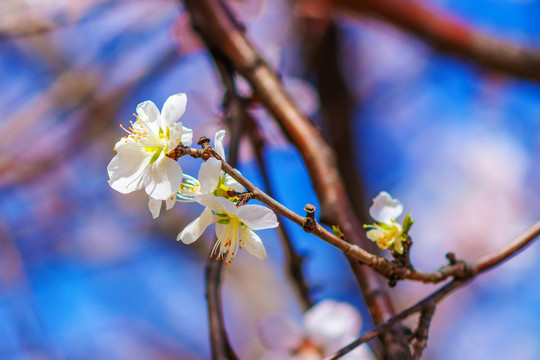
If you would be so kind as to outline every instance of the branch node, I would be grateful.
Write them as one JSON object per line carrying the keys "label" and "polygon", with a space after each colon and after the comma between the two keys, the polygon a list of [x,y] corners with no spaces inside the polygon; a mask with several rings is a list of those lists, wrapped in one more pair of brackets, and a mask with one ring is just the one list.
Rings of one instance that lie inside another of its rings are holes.
{"label": "branch node", "polygon": [[315,211],[316,209],[314,205],[310,204],[307,204],[304,209],[306,212],[306,216],[303,223],[302,228],[307,232],[311,232],[316,228]]}
{"label": "branch node", "polygon": [[203,136],[198,140],[197,144],[201,146],[204,149],[208,147],[210,142],[210,139],[204,136]]}
{"label": "branch node", "polygon": [[446,257],[449,261],[450,264],[453,265],[457,264],[458,261],[455,254],[456,253],[450,252],[449,251],[446,255]]}

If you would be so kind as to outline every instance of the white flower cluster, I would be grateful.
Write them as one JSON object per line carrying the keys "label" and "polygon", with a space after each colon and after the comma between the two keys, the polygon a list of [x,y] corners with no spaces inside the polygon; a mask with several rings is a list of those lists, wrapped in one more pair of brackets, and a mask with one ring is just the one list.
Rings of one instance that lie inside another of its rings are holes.
{"label": "white flower cluster", "polygon": [[[112,188],[124,194],[130,193],[144,188],[149,197],[149,209],[154,219],[159,216],[162,201],[166,201],[166,210],[171,209],[177,201],[186,202],[197,202],[206,207],[200,216],[189,224],[179,234],[177,238],[186,244],[196,241],[210,224],[215,223],[216,235],[218,239],[211,254],[230,263],[239,249],[243,247],[251,254],[261,259],[267,257],[264,246],[259,236],[252,231],[278,227],[276,215],[272,210],[260,205],[249,205],[237,206],[238,198],[234,195],[245,191],[242,185],[221,170],[221,161],[214,158],[209,159],[201,165],[197,179],[184,173],[179,163],[166,155],[179,146],[191,146],[193,135],[192,130],[183,126],[178,120],[185,113],[187,98],[185,94],[180,93],[168,97],[160,113],[154,102],[146,101],[137,105],[137,118],[128,129],[123,129],[129,134],[116,143],[115,148],[117,154],[108,165],[109,183]],[[214,149],[221,158],[225,161],[225,153],[223,143],[225,131],[221,130],[215,134]]]}

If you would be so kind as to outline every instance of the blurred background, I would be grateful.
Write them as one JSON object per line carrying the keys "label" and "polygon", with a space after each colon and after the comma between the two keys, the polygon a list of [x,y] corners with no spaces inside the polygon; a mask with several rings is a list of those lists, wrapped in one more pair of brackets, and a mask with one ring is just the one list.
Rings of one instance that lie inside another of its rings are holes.
{"label": "blurred background", "polygon": [[[203,271],[212,241],[212,231],[207,231],[205,239],[189,246],[175,242],[177,233],[202,211],[196,204],[180,204],[153,221],[143,192],[122,195],[108,187],[106,167],[114,155],[113,146],[123,133],[118,124],[128,124],[138,102],[153,100],[160,109],[167,96],[183,91],[188,97],[187,110],[181,121],[194,130],[194,138],[210,136],[225,125],[220,119],[223,90],[211,59],[192,30],[182,4],[174,1],[114,0],[55,1],[3,0],[0,4],[0,354],[1,359],[208,359],[209,347]],[[474,259],[502,246],[537,220],[540,209],[540,89],[537,83],[488,72],[468,61],[439,54],[422,41],[372,17],[342,13],[319,1],[226,1],[246,28],[249,36],[279,72],[290,94],[336,147],[358,213],[364,217],[373,197],[383,189],[402,201],[414,220],[412,258],[416,267],[429,272],[445,263],[444,255],[451,250],[463,259]],[[436,310],[424,359],[540,359],[540,327],[539,246],[534,244],[514,259],[481,277],[448,298]],[[233,346],[242,359],[259,359],[266,349],[255,335],[260,317],[282,312],[300,318],[301,309],[283,269],[284,254],[276,231],[261,231],[269,257],[262,262],[243,252],[225,269],[223,291],[225,319]],[[430,3],[482,32],[525,46],[539,45],[539,0],[439,0]],[[299,252],[308,256],[304,269],[315,300],[330,298],[352,303],[368,318],[359,289],[341,253],[290,223],[285,223]],[[318,204],[302,160],[264,110],[254,107],[252,112],[266,138],[265,157],[277,199],[300,214],[306,203]],[[411,305],[437,287],[404,282],[391,290],[399,310]],[[263,181],[248,140],[240,144],[240,171],[260,187]],[[200,162],[193,159],[180,159],[185,172],[196,177]]]}

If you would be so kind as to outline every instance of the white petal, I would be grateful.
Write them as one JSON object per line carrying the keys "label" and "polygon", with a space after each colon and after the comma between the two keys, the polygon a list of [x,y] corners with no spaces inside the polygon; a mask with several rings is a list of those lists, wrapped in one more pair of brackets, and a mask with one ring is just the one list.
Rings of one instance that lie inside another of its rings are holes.
{"label": "white petal", "polygon": [[169,126],[178,121],[180,117],[184,114],[186,108],[187,100],[187,96],[183,93],[179,93],[169,97],[165,102],[162,109],[161,114],[161,120],[163,125]]}
{"label": "white petal", "polygon": [[157,200],[149,196],[149,199],[148,206],[153,218],[155,219],[159,216],[161,208],[162,200]]}
{"label": "white petal", "polygon": [[226,159],[224,147],[224,139],[226,132],[225,130],[219,130],[215,135],[214,145],[214,149],[221,158],[226,161]]}
{"label": "white petal", "polygon": [[231,188],[237,192],[245,192],[245,188],[238,182],[228,174],[225,174],[225,180],[224,185]]}
{"label": "white petal", "polygon": [[170,138],[168,142],[167,141],[168,150],[169,152],[173,150],[182,142],[182,144],[186,146],[191,146],[191,141],[189,145],[185,145],[182,141],[183,135],[184,137],[184,131],[187,129],[183,127],[182,123],[175,123],[170,126],[169,127],[170,134]]}
{"label": "white petal", "polygon": [[361,318],[359,312],[352,306],[346,303],[339,302],[332,300],[324,300],[317,304],[305,313],[304,318],[304,327],[312,339],[316,342],[328,348],[334,347],[336,343],[342,343],[344,339],[348,339],[359,334],[361,327]]}
{"label": "white petal", "polygon": [[148,100],[138,104],[136,110],[138,117],[143,121],[151,123],[155,122],[159,117],[160,115],[159,111],[155,104],[153,102]]}
{"label": "white petal", "polygon": [[178,191],[181,185],[183,174],[182,169],[176,161],[167,157],[162,153],[158,159],[150,166],[150,172],[145,187],[146,193],[156,199],[165,200]]}
{"label": "white petal", "polygon": [[183,127],[183,133],[182,131],[181,141],[184,146],[188,146],[188,147],[192,145],[193,135],[193,130],[189,128],[185,127]]}
{"label": "white petal", "polygon": [[258,235],[251,230],[246,228],[242,228],[241,233],[241,237],[244,241],[244,246],[245,250],[249,252],[252,255],[262,260],[267,257],[264,245],[262,241]]}
{"label": "white petal", "polygon": [[177,237],[177,240],[181,240],[184,244],[190,244],[197,240],[202,234],[208,226],[214,222],[214,216],[210,209],[206,208],[201,215],[190,223],[181,231]]}
{"label": "white petal", "polygon": [[124,194],[126,194],[143,188],[145,183],[145,173],[147,169],[147,165],[151,158],[148,153],[138,146],[120,140],[116,145],[116,149],[118,153],[111,161],[107,167],[109,178],[109,183],[112,188]]}
{"label": "white petal", "polygon": [[264,206],[258,205],[245,205],[239,207],[237,211],[239,217],[241,221],[245,223],[250,229],[255,230],[259,230],[263,229],[274,228],[279,225],[277,218],[274,212],[270,209]]}
{"label": "white petal", "polygon": [[300,324],[292,318],[282,314],[277,315],[273,315],[262,318],[258,330],[262,341],[269,349],[281,351],[292,351],[297,349],[301,345],[304,335],[303,330]]}
{"label": "white petal", "polygon": [[213,195],[206,195],[204,194],[196,196],[196,201],[205,206],[211,209],[217,213],[226,213],[236,215],[237,213],[237,207],[233,202],[226,199],[222,197],[218,197]]}
{"label": "white petal", "polygon": [[166,202],[166,210],[169,210],[173,208],[176,203],[176,194],[173,194],[173,195],[165,200]]}
{"label": "white petal", "polygon": [[200,192],[203,194],[210,194],[214,192],[218,186],[221,173],[221,161],[216,159],[212,157],[202,164],[199,171],[198,178],[200,185]]}
{"label": "white petal", "polygon": [[403,206],[399,200],[393,199],[387,192],[383,191],[378,194],[373,200],[373,205],[370,207],[369,212],[373,219],[383,223],[390,223],[391,220],[395,220],[400,216],[403,211]]}

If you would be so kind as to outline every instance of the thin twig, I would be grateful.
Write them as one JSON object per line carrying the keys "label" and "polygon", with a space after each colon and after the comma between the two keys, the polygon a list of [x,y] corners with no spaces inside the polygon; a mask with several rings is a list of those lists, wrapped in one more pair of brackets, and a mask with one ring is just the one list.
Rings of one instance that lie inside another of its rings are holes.
{"label": "thin twig", "polygon": [[354,244],[348,242],[328,231],[313,218],[308,219],[292,211],[258,188],[236,170],[228,163],[219,157],[209,145],[204,150],[179,147],[170,152],[168,156],[174,159],[178,159],[178,154],[190,155],[196,158],[206,158],[213,156],[222,161],[222,169],[246,188],[252,198],[257,199],[288,219],[301,226],[305,231],[313,234],[344,252],[346,256],[359,261],[388,279],[399,280],[412,280],[427,283],[437,283],[452,277],[457,278],[466,278],[476,273],[476,269],[473,265],[463,261],[454,261],[431,273],[418,271],[413,268],[404,267],[399,263],[391,261],[384,257],[373,254]]}
{"label": "thin twig", "polygon": [[418,312],[423,311],[437,304],[453,291],[459,288],[480,274],[491,269],[514,256],[516,254],[540,235],[540,221],[538,221],[502,249],[486,256],[478,260],[473,266],[478,270],[476,274],[471,275],[467,278],[455,279],[424,299],[395,316],[384,323],[365,333],[361,337],[345,347],[341,349],[329,358],[330,360],[337,359],[348,353],[358,346],[369,341],[399,322]]}

